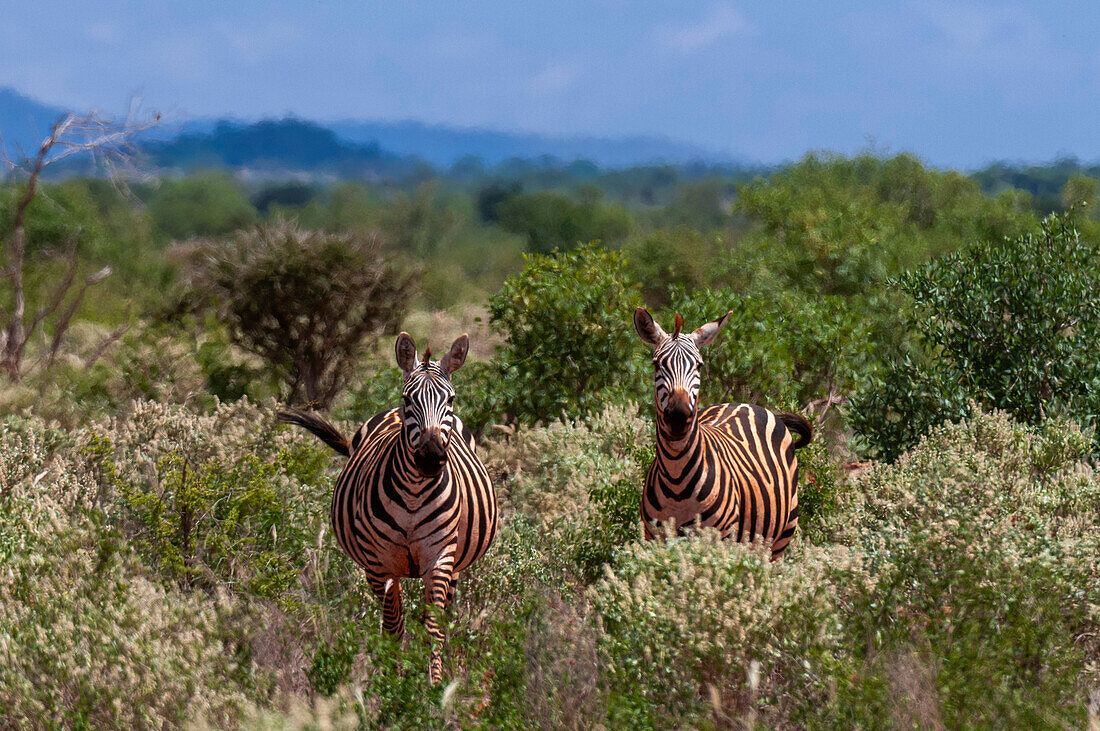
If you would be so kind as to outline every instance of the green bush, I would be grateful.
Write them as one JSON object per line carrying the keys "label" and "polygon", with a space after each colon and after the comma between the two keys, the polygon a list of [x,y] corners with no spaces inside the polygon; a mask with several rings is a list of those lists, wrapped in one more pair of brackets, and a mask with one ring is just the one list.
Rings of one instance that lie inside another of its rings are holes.
{"label": "green bush", "polygon": [[498,483],[508,496],[508,502],[518,513],[529,517],[549,539],[542,550],[552,565],[568,568],[568,573],[585,583],[591,582],[622,545],[641,537],[639,503],[644,472],[652,455],[652,424],[638,417],[636,406],[613,406],[586,419],[556,421],[541,427],[518,427],[508,444],[491,446],[486,457],[491,472],[502,476]]}
{"label": "green bush", "polygon": [[289,223],[281,222],[238,232],[227,241],[202,241],[188,255],[190,269],[185,298],[195,307],[212,311],[224,324],[232,343],[260,358],[288,387],[288,400],[327,407],[348,382],[355,362],[372,347],[381,329],[392,331],[401,320],[412,275],[378,238],[304,231]]}
{"label": "green bush", "polygon": [[495,373],[493,409],[528,424],[556,419],[563,414],[578,416],[598,412],[609,402],[621,401],[636,393],[642,368],[630,326],[633,309],[642,303],[636,286],[629,278],[625,261],[620,254],[586,246],[574,252],[549,256],[534,255],[527,257],[523,272],[508,279],[501,290],[490,298],[491,327],[507,339],[494,358]]}
{"label": "green bush", "polygon": [[[671,320],[671,313],[682,313],[687,327],[693,328],[733,311],[720,336],[705,352],[700,399],[705,403],[745,402],[776,406],[792,403],[803,404],[832,395],[851,393],[874,366],[877,356],[873,348],[875,336],[858,303],[838,297],[805,298],[794,296],[779,298],[747,297],[729,289],[675,290],[665,318]],[[653,388],[650,378],[646,390]]]}
{"label": "green bush", "polygon": [[493,209],[496,219],[505,230],[526,236],[529,251],[538,254],[549,254],[557,250],[567,251],[596,240],[609,245],[624,239],[630,230],[631,222],[629,213],[620,205],[602,203],[600,191],[588,188],[578,201],[562,193],[546,192],[513,195],[497,203]]}
{"label": "green bush", "polygon": [[235,610],[231,598],[220,594],[208,598],[183,594],[151,578],[121,534],[95,509],[103,500],[95,475],[67,454],[69,443],[32,420],[22,424],[6,423],[0,431],[0,460],[18,460],[25,466],[21,472],[5,465],[0,493],[0,658],[0,701],[6,723],[37,728],[47,719],[77,727],[154,727],[179,724],[202,715],[223,726],[238,718],[250,688],[247,669],[239,666],[226,620]]}
{"label": "green bush", "polygon": [[[839,494],[840,509],[824,529],[827,539],[861,546],[878,584],[854,609],[851,626],[855,636],[868,638],[867,657],[881,683],[897,694],[911,680],[895,658],[914,658],[927,677],[924,702],[948,728],[971,724],[991,727],[1082,726],[1088,693],[1100,679],[1100,509],[1100,475],[1082,459],[1091,448],[1091,435],[1066,422],[1051,421],[1029,430],[1003,414],[977,414],[967,422],[937,428],[912,451],[893,464],[872,470],[855,490]],[[876,683],[868,682],[851,704],[873,708],[882,702],[864,693]]]}
{"label": "green bush", "polygon": [[771,563],[768,552],[721,541],[709,530],[690,537],[628,545],[589,594],[602,624],[600,643],[612,699],[608,717],[613,726],[657,728],[679,725],[695,726],[708,722],[718,725],[761,722],[770,727],[795,723],[830,698],[830,678],[842,677],[855,668],[839,602],[868,582],[857,554],[842,548],[797,551],[787,560]]}
{"label": "green bush", "polygon": [[299,601],[298,572],[316,535],[327,522],[327,486],[319,480],[329,459],[321,447],[276,427],[271,414],[243,401],[230,406],[219,405],[210,415],[197,415],[182,407],[135,401],[129,415],[90,428],[82,447],[88,469],[101,475],[99,489],[110,494],[117,513],[144,558],[185,588],[200,586],[210,590],[226,582],[247,586],[251,593],[289,608]]}
{"label": "green bush", "polygon": [[219,236],[251,225],[256,221],[257,213],[249,200],[231,177],[218,173],[206,173],[163,183],[152,199],[150,207],[155,225],[170,238],[183,239],[195,236]]}
{"label": "green bush", "polygon": [[898,279],[897,286],[916,301],[917,313],[909,325],[918,336],[923,350],[890,364],[878,386],[871,389],[850,409],[852,421],[871,449],[888,459],[895,459],[933,425],[966,416],[971,400],[983,407],[1007,410],[1019,419],[1034,425],[1051,414],[1067,415],[1085,424],[1094,424],[1100,414],[1100,358],[1096,357],[1096,343],[1100,341],[1100,246],[1083,240],[1065,218],[1051,217],[1043,222],[1038,233],[997,241],[983,241],[936,260]]}

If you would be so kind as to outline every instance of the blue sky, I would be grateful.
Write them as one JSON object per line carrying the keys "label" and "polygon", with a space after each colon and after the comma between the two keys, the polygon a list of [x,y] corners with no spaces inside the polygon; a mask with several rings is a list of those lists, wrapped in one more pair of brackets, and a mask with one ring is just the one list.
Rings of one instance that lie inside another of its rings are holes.
{"label": "blue sky", "polygon": [[976,166],[995,159],[1046,160],[1065,153],[1100,161],[1100,3],[860,2],[642,2],[638,0],[558,0],[554,2],[359,0],[355,2],[151,2],[7,2],[0,32],[0,83],[52,104],[121,109],[132,93],[141,94],[146,106],[179,114],[254,117],[292,113],[311,118],[405,119],[546,133],[612,136],[656,133],[723,153],[768,162],[799,157],[809,149],[911,151],[937,166]]}

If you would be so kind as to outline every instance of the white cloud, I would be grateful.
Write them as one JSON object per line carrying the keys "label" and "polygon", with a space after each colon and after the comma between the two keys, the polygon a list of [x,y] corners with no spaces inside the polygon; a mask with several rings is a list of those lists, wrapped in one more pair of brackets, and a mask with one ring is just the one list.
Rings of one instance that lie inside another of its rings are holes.
{"label": "white cloud", "polygon": [[85,29],[85,35],[89,38],[100,43],[110,45],[114,45],[120,36],[117,28],[114,24],[104,21],[100,21],[88,25]]}
{"label": "white cloud", "polygon": [[683,54],[691,54],[700,51],[729,36],[752,34],[754,26],[730,3],[712,5],[704,16],[694,22],[680,26],[657,29],[657,41],[664,47]]}
{"label": "white cloud", "polygon": [[580,76],[580,68],[578,64],[567,62],[558,62],[551,65],[527,80],[527,89],[537,95],[559,94],[566,91],[574,85]]}

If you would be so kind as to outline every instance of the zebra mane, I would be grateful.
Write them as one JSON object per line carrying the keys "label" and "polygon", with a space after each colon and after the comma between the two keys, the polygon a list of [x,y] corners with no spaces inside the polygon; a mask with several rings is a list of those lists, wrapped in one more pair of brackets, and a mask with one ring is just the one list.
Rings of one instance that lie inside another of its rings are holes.
{"label": "zebra mane", "polygon": [[425,349],[423,356],[422,363],[426,366],[430,361],[430,354],[431,356],[430,346]]}
{"label": "zebra mane", "polygon": [[680,313],[676,313],[675,318],[675,325],[674,332],[672,336],[674,339],[679,337],[682,329],[683,323],[683,319]]}

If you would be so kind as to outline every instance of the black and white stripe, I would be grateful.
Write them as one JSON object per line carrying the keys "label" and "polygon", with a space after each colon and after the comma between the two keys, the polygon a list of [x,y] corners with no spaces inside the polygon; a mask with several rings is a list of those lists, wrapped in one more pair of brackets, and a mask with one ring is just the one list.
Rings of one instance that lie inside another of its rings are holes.
{"label": "black and white stripe", "polygon": [[637,308],[634,318],[636,329],[644,341],[654,346],[657,455],[648,469],[640,509],[647,539],[656,537],[665,523],[674,522],[679,529],[690,525],[710,527],[738,541],[767,541],[771,546],[773,560],[781,556],[796,529],[798,518],[798,462],[795,451],[809,444],[813,430],[801,415],[774,412],[751,404],[720,404],[699,410],[698,401],[702,360],[700,349],[714,341],[730,313],[688,334],[682,333],[683,320],[677,313],[674,332],[667,335],[644,308]]}
{"label": "black and white stripe", "polygon": [[[307,428],[349,459],[337,480],[330,513],[335,535],[343,550],[365,570],[370,585],[383,606],[383,630],[399,637],[405,632],[400,577],[423,578],[425,603],[443,609],[451,602],[460,572],[486,553],[498,528],[495,492],[484,466],[476,454],[473,436],[453,411],[455,392],[449,376],[463,364],[468,348],[468,336],[460,336],[440,362],[431,362],[429,350],[418,363],[413,339],[404,332],[397,338],[396,355],[405,377],[401,407],[372,417],[347,443],[332,424],[317,416],[294,410],[279,414],[283,420]],[[432,684],[440,680],[442,669],[440,647],[444,638],[434,614],[427,613],[424,620],[433,642],[429,672]]]}

